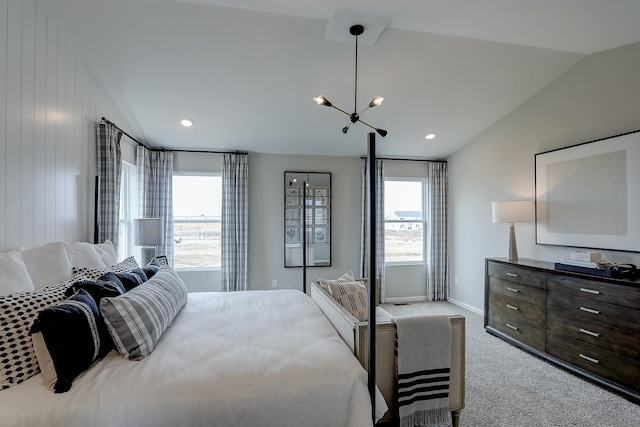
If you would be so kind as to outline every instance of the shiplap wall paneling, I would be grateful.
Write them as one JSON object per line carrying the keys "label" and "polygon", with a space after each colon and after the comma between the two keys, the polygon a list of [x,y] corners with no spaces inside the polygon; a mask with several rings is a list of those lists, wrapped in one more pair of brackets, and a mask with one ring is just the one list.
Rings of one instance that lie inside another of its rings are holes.
{"label": "shiplap wall paneling", "polygon": [[96,172],[95,125],[105,116],[129,129],[126,118],[100,85],[46,12],[44,0],[0,0],[0,251],[38,246],[51,241],[76,241],[93,239],[94,179]]}
{"label": "shiplap wall paneling", "polygon": [[19,248],[21,244],[21,187],[20,183],[21,145],[20,125],[21,121],[21,93],[22,19],[22,2],[9,1],[7,11],[7,35],[6,100],[7,107],[5,132],[6,136],[5,163],[6,184],[5,188],[6,216],[5,220],[6,234],[6,242],[9,248]]}
{"label": "shiplap wall paneling", "polygon": [[8,42],[7,38],[8,14],[8,4],[7,0],[0,0],[0,249],[6,241],[6,213],[7,209],[6,202],[6,184],[7,180],[6,167],[7,152],[6,152],[7,96],[6,87],[7,79],[7,52]]}
{"label": "shiplap wall paneling", "polygon": [[[45,116],[45,131],[44,150],[46,154],[45,175],[46,179],[45,222],[45,242],[56,241],[56,235],[56,138],[56,122],[57,76],[58,32],[56,27],[50,23],[47,18],[47,38],[46,61],[43,65],[46,69],[46,93]],[[42,141],[38,145],[42,147]]]}
{"label": "shiplap wall paneling", "polygon": [[34,207],[33,214],[33,235],[34,239],[33,246],[38,246],[47,242],[46,226],[47,216],[46,202],[47,198],[47,153],[46,146],[47,76],[48,28],[47,15],[42,11],[42,7],[36,2],[35,49],[35,61],[34,98],[35,102],[34,121],[34,145],[33,168]]}
{"label": "shiplap wall paneling", "polygon": [[22,0],[21,80],[20,93],[21,97],[20,130],[20,245],[30,247],[34,246],[34,215],[35,209],[34,202],[35,198],[34,189],[34,144],[35,80],[35,38],[36,30],[35,7],[35,0]]}

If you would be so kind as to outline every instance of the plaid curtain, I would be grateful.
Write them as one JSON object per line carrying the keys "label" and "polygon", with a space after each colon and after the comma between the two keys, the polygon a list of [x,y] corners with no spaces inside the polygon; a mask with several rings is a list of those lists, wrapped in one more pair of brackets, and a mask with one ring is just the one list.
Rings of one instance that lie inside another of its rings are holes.
{"label": "plaid curtain", "polygon": [[445,300],[449,298],[450,289],[448,276],[449,272],[448,205],[448,164],[444,162],[430,162],[428,176],[428,221],[427,226],[428,230],[427,239],[428,272],[427,277],[427,301]]}
{"label": "plaid curtain", "polygon": [[136,156],[138,185],[139,208],[140,218],[164,218],[164,242],[157,249],[157,255],[166,255],[168,264],[173,267],[174,261],[173,216],[172,186],[173,168],[173,151],[150,150],[138,144]]}
{"label": "plaid curtain", "polygon": [[122,163],[121,158],[120,140],[122,136],[122,132],[112,124],[101,123],[96,126],[98,171],[99,177],[99,203],[97,215],[97,235],[93,237],[96,243],[100,243],[108,239],[112,241],[117,251],[118,245],[118,234]]}
{"label": "plaid curtain", "polygon": [[[379,299],[382,304],[386,301],[385,273],[385,268],[384,261],[385,257],[384,238],[384,165],[383,160],[377,159],[375,172],[376,178],[376,222],[375,227],[376,237],[376,269],[380,295]],[[361,158],[361,247],[360,270],[360,277],[368,277],[369,250],[369,232],[368,228],[369,210],[369,191],[368,162],[367,158]],[[370,278],[368,283],[374,283]]]}
{"label": "plaid curtain", "polygon": [[222,250],[221,269],[222,290],[227,291],[243,291],[247,289],[247,261],[248,239],[248,158],[247,154],[225,153],[223,161],[222,184],[221,252]]}

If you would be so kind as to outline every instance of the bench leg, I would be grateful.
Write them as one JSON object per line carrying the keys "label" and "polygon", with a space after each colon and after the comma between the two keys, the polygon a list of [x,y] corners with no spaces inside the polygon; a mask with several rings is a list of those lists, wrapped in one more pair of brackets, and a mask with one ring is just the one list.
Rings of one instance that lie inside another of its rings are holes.
{"label": "bench leg", "polygon": [[451,411],[452,425],[454,427],[459,427],[460,423],[460,419],[461,411],[459,410],[455,410],[457,411]]}

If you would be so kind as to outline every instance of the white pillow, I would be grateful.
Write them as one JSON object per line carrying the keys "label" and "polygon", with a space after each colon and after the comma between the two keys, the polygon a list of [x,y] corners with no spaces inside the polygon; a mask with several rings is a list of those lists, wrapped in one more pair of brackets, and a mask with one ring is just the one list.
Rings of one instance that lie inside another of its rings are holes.
{"label": "white pillow", "polygon": [[64,246],[61,242],[54,242],[34,248],[21,251],[25,266],[32,280],[36,290],[71,278],[72,276],[72,267],[71,260]]}
{"label": "white pillow", "polygon": [[112,241],[108,239],[103,243],[93,245],[107,267],[117,264],[118,260],[117,259],[117,255]]}
{"label": "white pillow", "polygon": [[107,266],[93,244],[86,242],[75,242],[73,243],[63,243],[71,260],[72,267],[87,268],[103,268]]}
{"label": "white pillow", "polygon": [[0,295],[7,295],[18,292],[29,291],[34,291],[35,289],[34,283],[29,275],[20,252],[16,251],[12,251],[12,252],[0,253]]}

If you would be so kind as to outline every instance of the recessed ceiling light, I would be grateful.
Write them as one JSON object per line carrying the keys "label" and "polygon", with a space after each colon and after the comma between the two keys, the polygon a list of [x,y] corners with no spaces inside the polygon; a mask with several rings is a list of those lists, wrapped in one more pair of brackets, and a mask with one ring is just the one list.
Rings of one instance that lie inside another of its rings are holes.
{"label": "recessed ceiling light", "polygon": [[436,134],[434,133],[430,133],[425,136],[425,137],[427,140],[431,140],[435,138],[436,136]]}
{"label": "recessed ceiling light", "polygon": [[184,118],[186,119],[182,119],[181,122],[180,122],[182,126],[186,127],[190,127],[194,124],[193,120]]}

